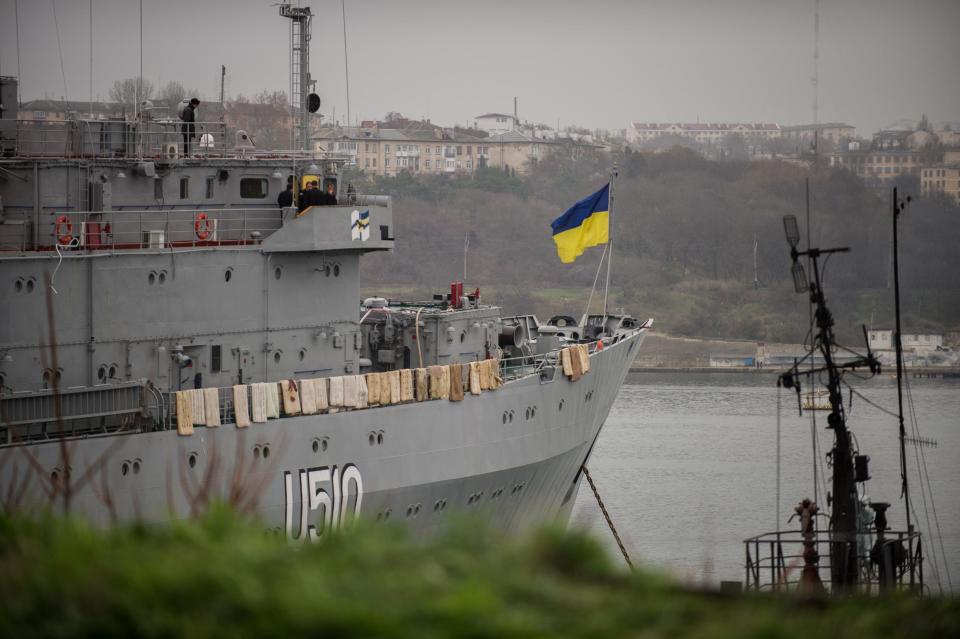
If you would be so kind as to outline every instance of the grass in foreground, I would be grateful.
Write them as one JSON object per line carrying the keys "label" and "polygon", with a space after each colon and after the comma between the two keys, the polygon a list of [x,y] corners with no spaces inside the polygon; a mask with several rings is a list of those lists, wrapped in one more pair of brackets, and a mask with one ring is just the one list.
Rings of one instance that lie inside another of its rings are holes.
{"label": "grass in foreground", "polygon": [[616,567],[597,542],[580,533],[546,529],[521,540],[510,540],[479,526],[454,526],[430,543],[413,544],[397,529],[358,527],[317,545],[296,548],[225,511],[215,511],[196,523],[159,528],[129,527],[100,532],[78,522],[52,518],[36,521],[0,517],[0,635],[11,637],[49,636],[244,637],[264,636],[401,637],[828,637],[960,637],[960,600],[920,600],[905,598],[818,603],[753,596],[729,597],[683,589],[651,574],[628,574]]}

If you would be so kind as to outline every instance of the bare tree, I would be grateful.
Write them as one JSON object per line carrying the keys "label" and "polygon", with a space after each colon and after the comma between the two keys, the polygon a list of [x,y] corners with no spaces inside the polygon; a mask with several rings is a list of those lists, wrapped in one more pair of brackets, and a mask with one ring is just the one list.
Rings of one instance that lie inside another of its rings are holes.
{"label": "bare tree", "polygon": [[168,108],[172,111],[176,110],[181,101],[188,97],[195,97],[199,93],[197,89],[186,89],[183,84],[177,81],[170,81],[161,87],[157,94],[158,106],[164,106]]}
{"label": "bare tree", "polygon": [[111,101],[131,106],[135,105],[138,98],[142,101],[152,98],[154,90],[153,84],[149,80],[142,78],[133,77],[115,81],[109,92],[109,96]]}

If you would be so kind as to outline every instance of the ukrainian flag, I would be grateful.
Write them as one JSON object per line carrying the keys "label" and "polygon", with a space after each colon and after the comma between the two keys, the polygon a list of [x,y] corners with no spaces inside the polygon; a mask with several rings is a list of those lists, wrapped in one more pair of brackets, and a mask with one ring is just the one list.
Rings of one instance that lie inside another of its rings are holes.
{"label": "ukrainian flag", "polygon": [[562,215],[551,223],[553,238],[557,246],[558,254],[562,262],[570,263],[583,253],[586,248],[607,243],[609,238],[609,183],[598,191],[577,202]]}

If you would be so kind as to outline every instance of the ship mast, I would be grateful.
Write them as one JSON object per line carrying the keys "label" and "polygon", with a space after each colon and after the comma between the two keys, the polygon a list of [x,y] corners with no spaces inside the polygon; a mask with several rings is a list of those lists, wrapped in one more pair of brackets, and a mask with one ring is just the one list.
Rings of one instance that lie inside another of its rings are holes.
{"label": "ship mast", "polygon": [[290,42],[291,47],[290,70],[290,111],[293,124],[291,135],[291,147],[295,150],[309,151],[311,146],[309,120],[309,114],[316,110],[309,104],[312,81],[310,73],[309,58],[312,19],[313,15],[309,7],[295,7],[288,3],[280,4],[279,11],[281,16],[291,20]]}
{"label": "ship mast", "polygon": [[[784,224],[793,262],[792,273],[796,291],[800,293],[807,292],[815,309],[816,337],[815,346],[823,360],[823,366],[810,369],[809,374],[826,373],[831,411],[828,417],[828,428],[834,431],[834,442],[831,452],[833,471],[832,485],[830,550],[831,580],[835,590],[839,592],[852,590],[859,581],[860,568],[857,550],[858,496],[856,483],[867,479],[865,469],[860,477],[856,471],[851,434],[846,425],[841,386],[841,370],[866,366],[875,374],[879,372],[879,364],[869,351],[866,356],[839,365],[834,359],[835,341],[833,333],[833,317],[826,304],[822,288],[819,258],[830,254],[850,252],[848,247],[825,249],[808,247],[806,251],[798,251],[797,246],[800,236],[795,216],[784,216]],[[800,373],[795,364],[794,370],[780,377],[787,388],[795,386],[794,376]],[[809,258],[814,280],[808,282],[804,269],[800,261],[801,256]]]}

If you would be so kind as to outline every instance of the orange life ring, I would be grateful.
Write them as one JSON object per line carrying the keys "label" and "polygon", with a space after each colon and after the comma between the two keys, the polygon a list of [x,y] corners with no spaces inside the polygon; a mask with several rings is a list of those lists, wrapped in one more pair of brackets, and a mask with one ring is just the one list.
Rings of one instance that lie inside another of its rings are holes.
{"label": "orange life ring", "polygon": [[596,351],[602,351],[604,347],[603,341],[602,340],[598,340],[596,344]]}
{"label": "orange life ring", "polygon": [[59,244],[64,245],[70,244],[74,240],[72,233],[73,229],[73,225],[67,215],[61,215],[57,217],[55,224],[55,234]]}
{"label": "orange life ring", "polygon": [[202,241],[209,239],[213,226],[212,221],[208,218],[207,214],[201,212],[196,215],[195,222],[195,233],[198,239]]}

